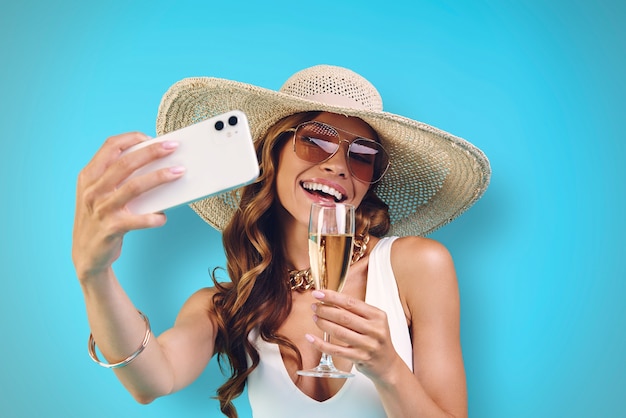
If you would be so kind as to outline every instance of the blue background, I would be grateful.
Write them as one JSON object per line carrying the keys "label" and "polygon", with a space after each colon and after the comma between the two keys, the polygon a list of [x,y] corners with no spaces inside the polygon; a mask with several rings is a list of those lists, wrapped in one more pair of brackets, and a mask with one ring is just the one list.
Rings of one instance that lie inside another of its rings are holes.
{"label": "blue background", "polygon": [[[276,89],[295,71],[320,62],[346,66],[362,74],[379,87],[387,110],[417,119],[469,139],[486,152],[492,163],[493,180],[484,198],[458,220],[431,235],[448,246],[455,259],[462,297],[462,337],[472,418],[625,416],[626,406],[626,291],[624,197],[624,100],[626,96],[625,9],[621,1],[412,1],[396,7],[393,2],[332,1],[304,2],[238,2],[79,1],[39,2],[25,0],[2,5],[0,14],[0,114],[2,130],[0,223],[2,236],[0,310],[0,414],[4,417],[219,417],[212,395],[222,379],[215,361],[192,387],[143,407],[135,403],[109,371],[99,368],[86,356],[88,330],[83,301],[70,258],[76,175],[108,136],[136,129],[154,135],[155,115],[161,96],[172,83],[185,77],[208,75],[234,79]],[[166,227],[128,234],[116,271],[132,299],[150,318],[156,333],[168,329],[184,300],[197,289],[210,283],[207,270],[225,263],[220,236],[185,206],[171,211]],[[245,395],[237,403],[243,417],[250,415]]]}

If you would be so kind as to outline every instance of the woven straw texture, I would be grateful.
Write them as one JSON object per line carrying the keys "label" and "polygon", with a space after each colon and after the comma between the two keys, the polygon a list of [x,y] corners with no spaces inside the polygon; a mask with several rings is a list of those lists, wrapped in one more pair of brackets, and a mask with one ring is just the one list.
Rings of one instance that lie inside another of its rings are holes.
{"label": "woven straw texture", "polygon": [[[157,117],[157,133],[161,135],[233,109],[239,109],[247,114],[253,137],[257,140],[274,124],[284,117],[296,113],[308,111],[327,111],[361,118],[377,131],[390,156],[391,166],[376,190],[379,197],[389,205],[392,225],[389,235],[426,235],[456,218],[465,211],[483,195],[489,183],[491,172],[489,162],[483,152],[465,140],[426,124],[382,111],[382,100],[373,85],[359,75],[345,68],[322,65],[309,68],[294,74],[278,92],[235,81],[206,77],[184,79],[174,84],[163,97]],[[189,204],[204,220],[221,232],[238,206],[240,190],[233,190]]]}

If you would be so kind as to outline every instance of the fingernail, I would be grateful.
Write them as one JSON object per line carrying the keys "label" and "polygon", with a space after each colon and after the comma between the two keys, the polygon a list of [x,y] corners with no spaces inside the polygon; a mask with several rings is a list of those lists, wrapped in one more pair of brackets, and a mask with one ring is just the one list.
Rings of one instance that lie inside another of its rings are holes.
{"label": "fingernail", "polygon": [[318,299],[323,299],[325,296],[326,295],[322,292],[317,290],[315,290],[312,292],[312,296]]}
{"label": "fingernail", "polygon": [[169,169],[172,174],[177,174],[175,175],[183,174],[186,170],[186,168],[182,166],[174,166]]}
{"label": "fingernail", "polygon": [[317,311],[317,303],[315,303],[311,305],[311,309],[315,312]]}
{"label": "fingernail", "polygon": [[313,315],[313,321],[316,322],[318,321],[319,317],[317,315]]}
{"label": "fingernail", "polygon": [[179,145],[179,143],[174,141],[165,141],[161,144],[164,149],[171,150],[177,148]]}
{"label": "fingernail", "polygon": [[314,341],[314,337],[309,334],[305,334],[305,337],[308,342],[313,343]]}

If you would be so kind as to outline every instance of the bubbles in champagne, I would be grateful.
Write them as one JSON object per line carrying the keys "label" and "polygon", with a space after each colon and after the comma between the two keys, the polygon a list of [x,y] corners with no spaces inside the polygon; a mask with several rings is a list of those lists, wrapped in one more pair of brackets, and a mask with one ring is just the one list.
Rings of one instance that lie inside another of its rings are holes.
{"label": "bubbles in champagne", "polygon": [[309,239],[309,254],[311,265],[311,271],[314,281],[316,289],[328,289],[337,291],[341,291],[343,287],[350,263],[352,251],[353,236],[345,234],[310,234]]}

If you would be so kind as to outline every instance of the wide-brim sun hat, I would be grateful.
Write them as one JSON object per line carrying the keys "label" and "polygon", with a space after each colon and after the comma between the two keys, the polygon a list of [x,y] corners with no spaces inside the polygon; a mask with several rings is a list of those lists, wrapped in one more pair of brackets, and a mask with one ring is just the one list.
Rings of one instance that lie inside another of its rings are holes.
{"label": "wide-brim sun hat", "polygon": [[[346,68],[327,65],[318,65],[300,71],[291,76],[278,91],[226,79],[210,77],[195,77],[183,79],[169,88],[162,98],[157,117],[157,134],[161,135],[237,108],[247,114],[254,141],[264,136],[270,127],[283,118],[296,113],[312,111],[326,111],[360,118],[371,126],[378,134],[383,145],[390,155],[390,167],[381,181],[376,184],[376,193],[389,207],[391,226],[388,235],[426,235],[457,218],[483,195],[489,183],[491,171],[488,159],[482,151],[466,140],[424,123],[384,111],[380,94],[370,82],[358,74]],[[209,224],[221,232],[236,212],[242,189],[236,189],[190,203],[191,208]]]}

